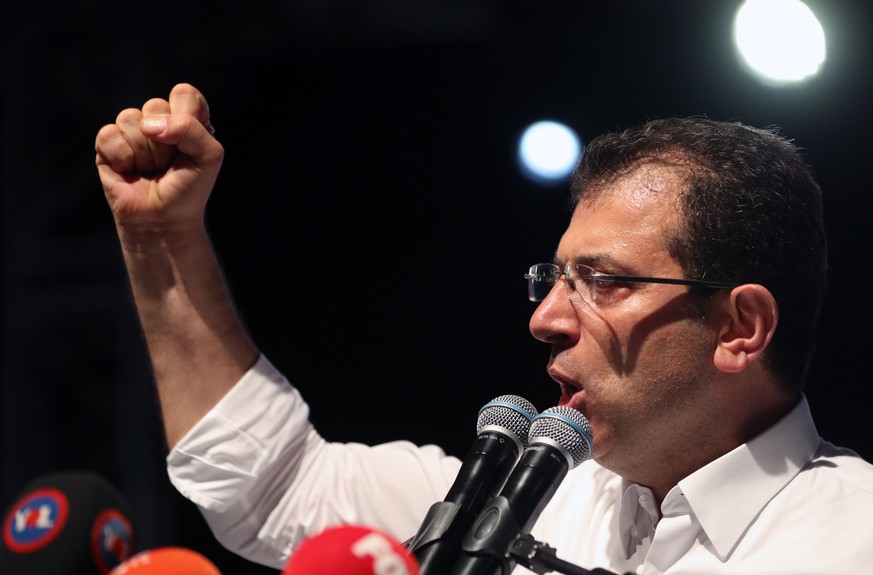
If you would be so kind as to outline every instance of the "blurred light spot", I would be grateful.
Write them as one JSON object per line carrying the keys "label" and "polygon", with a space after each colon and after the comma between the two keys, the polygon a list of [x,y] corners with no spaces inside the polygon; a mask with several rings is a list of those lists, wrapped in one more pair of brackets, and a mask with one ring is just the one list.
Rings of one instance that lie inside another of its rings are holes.
{"label": "blurred light spot", "polygon": [[565,181],[575,167],[579,157],[581,148],[580,140],[572,129],[563,124],[552,121],[541,121],[533,124],[527,128],[521,136],[518,148],[518,159],[522,172],[531,180],[544,184],[552,184]]}
{"label": "blurred light spot", "polygon": [[811,10],[800,0],[747,0],[738,10],[734,24],[734,40],[742,61],[750,72],[764,83],[777,86],[800,81],[817,73],[825,60],[825,36],[822,26]]}

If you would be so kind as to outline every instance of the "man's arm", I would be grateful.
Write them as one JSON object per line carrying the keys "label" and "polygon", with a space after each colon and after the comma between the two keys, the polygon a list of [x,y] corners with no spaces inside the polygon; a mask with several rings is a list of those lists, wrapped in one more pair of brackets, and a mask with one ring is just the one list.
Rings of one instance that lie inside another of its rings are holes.
{"label": "man's arm", "polygon": [[202,94],[190,84],[179,84],[173,88],[168,99],[151,99],[140,109],[126,109],[98,132],[95,143],[97,169],[114,218],[135,301],[156,380],[167,441],[172,447],[241,377],[257,360],[258,352],[235,309],[204,225],[205,207],[223,161],[224,149],[209,131],[209,108]]}

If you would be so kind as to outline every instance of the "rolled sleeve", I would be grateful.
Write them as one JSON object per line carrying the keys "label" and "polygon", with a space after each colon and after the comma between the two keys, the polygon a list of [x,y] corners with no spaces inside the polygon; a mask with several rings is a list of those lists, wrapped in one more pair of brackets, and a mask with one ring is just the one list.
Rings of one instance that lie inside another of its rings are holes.
{"label": "rolled sleeve", "polygon": [[382,529],[401,540],[413,536],[430,505],[444,497],[462,464],[435,445],[418,446],[408,441],[395,441],[373,446],[356,443],[326,442],[309,421],[309,408],[298,391],[263,357],[173,448],[167,458],[169,479],[180,493],[198,506],[217,539],[227,548],[255,562],[281,568],[296,546],[306,537],[334,525],[356,523]]}
{"label": "rolled sleeve", "polygon": [[257,362],[214,408],[191,429],[170,452],[167,458],[168,471],[171,483],[186,497],[205,509],[219,512],[226,509],[251,489],[258,476],[267,468],[273,465],[282,454],[299,449],[313,430],[308,418],[310,409],[301,396],[265,357],[261,356]]}

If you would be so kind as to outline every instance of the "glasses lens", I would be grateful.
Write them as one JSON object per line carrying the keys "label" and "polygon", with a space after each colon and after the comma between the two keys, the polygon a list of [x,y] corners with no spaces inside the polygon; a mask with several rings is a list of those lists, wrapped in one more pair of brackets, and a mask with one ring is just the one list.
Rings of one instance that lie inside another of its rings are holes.
{"label": "glasses lens", "polygon": [[551,290],[560,274],[560,270],[555,265],[549,264],[534,264],[525,276],[528,280],[528,296],[530,301],[539,302],[545,299]]}
{"label": "glasses lens", "polygon": [[595,303],[597,298],[597,290],[592,276],[594,272],[593,268],[582,264],[573,264],[568,266],[568,273],[573,283],[574,291],[586,302],[591,303]]}

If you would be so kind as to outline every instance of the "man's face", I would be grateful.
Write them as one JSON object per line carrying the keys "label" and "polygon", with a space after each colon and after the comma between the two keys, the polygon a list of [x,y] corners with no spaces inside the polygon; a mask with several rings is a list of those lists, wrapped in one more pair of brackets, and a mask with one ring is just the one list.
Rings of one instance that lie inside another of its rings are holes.
{"label": "man's face", "polygon": [[[716,333],[701,317],[687,286],[646,283],[620,283],[598,289],[596,301],[586,301],[563,280],[557,283],[529,320],[533,336],[553,345],[547,371],[561,385],[561,403],[579,409],[591,422],[594,433],[594,459],[628,479],[644,482],[653,465],[663,465],[704,436],[709,417],[716,417],[710,382],[716,371],[712,363]],[[587,264],[599,273],[683,278],[682,268],[667,251],[665,244],[666,231],[675,229],[680,221],[677,200],[678,177],[664,166],[646,164],[606,187],[605,193],[593,203],[580,202],[560,242],[555,259],[562,268],[567,262]]]}

